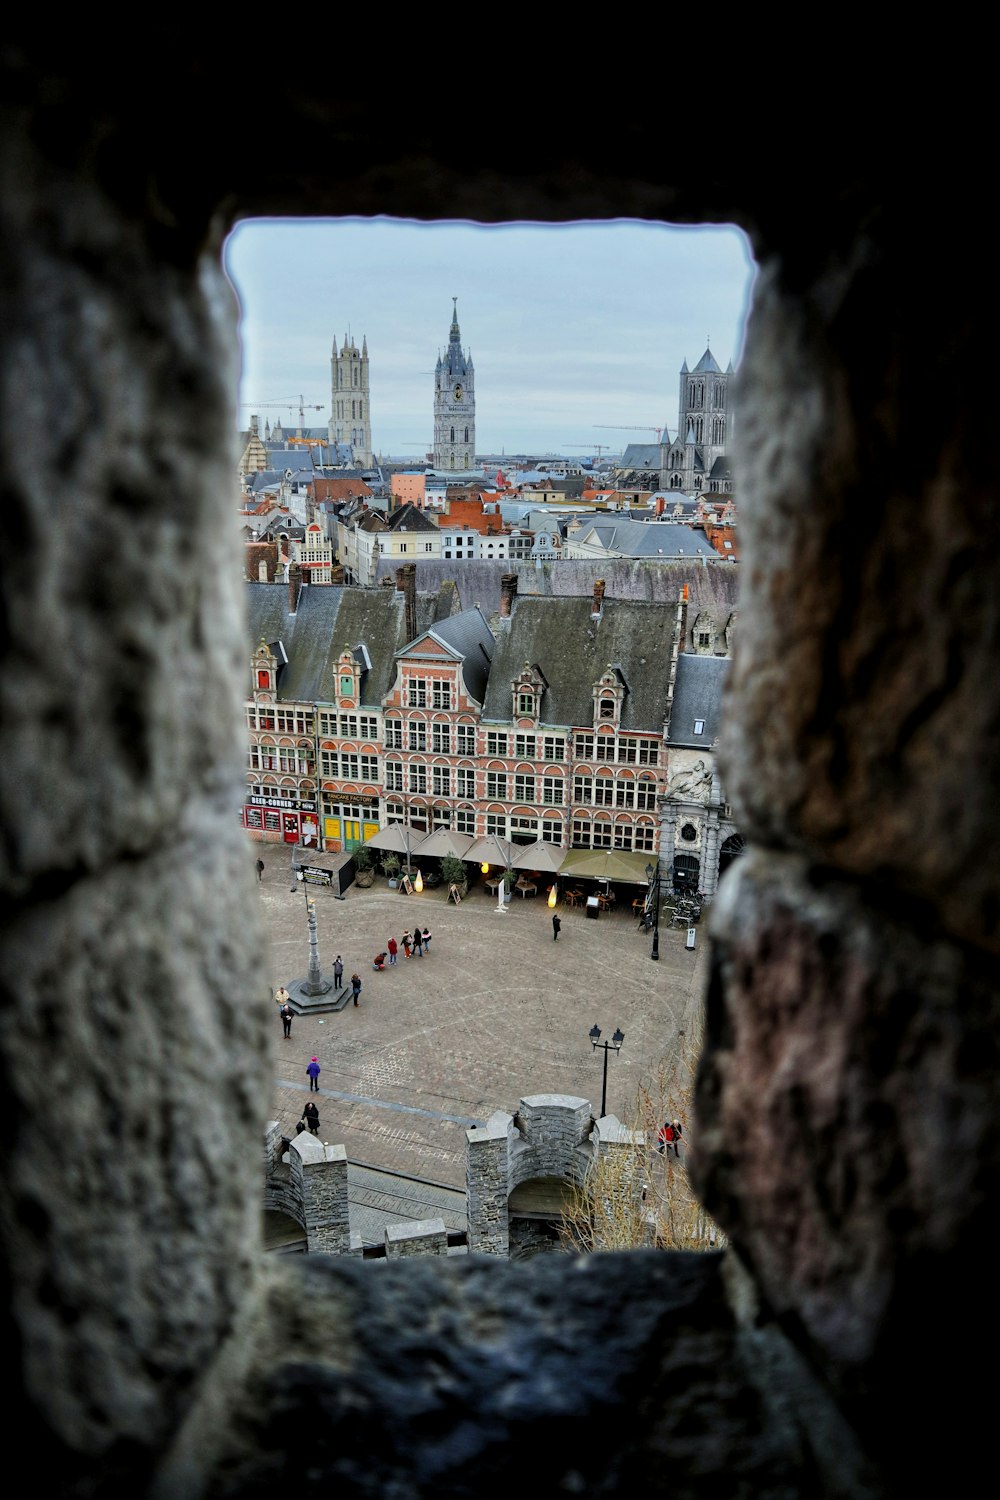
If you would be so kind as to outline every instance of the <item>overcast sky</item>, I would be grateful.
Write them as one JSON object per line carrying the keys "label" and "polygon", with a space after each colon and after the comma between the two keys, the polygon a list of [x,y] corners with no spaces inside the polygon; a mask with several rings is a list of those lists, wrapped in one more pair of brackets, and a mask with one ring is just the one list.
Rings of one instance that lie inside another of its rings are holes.
{"label": "overcast sky", "polygon": [[453,296],[457,296],[462,345],[475,362],[477,453],[565,452],[582,457],[598,448],[618,453],[628,441],[655,441],[655,432],[605,429],[666,425],[674,436],[678,415],[678,374],[684,358],[693,367],[709,343],[721,367],[738,363],[753,271],[746,239],[734,228],[672,228],[628,222],[563,226],[426,224],[382,220],[254,221],[239,227],[228,240],[225,264],[240,296],[243,358],[239,419],[246,428],[251,414],[295,424],[299,399],[322,410],[305,412],[307,426],[326,424],[330,409],[331,339],[368,338],[373,446],[377,454],[418,458],[432,445],[434,365],[448,341]]}

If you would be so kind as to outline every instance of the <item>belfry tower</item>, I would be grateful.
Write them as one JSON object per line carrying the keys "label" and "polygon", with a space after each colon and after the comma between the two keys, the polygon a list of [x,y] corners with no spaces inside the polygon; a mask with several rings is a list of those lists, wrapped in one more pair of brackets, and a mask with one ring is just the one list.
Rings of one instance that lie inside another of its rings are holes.
{"label": "belfry tower", "polygon": [[435,468],[443,470],[470,470],[475,464],[475,405],[474,370],[471,355],[463,354],[457,314],[457,298],[453,298],[453,315],[446,354],[438,357],[435,372],[433,460]]}
{"label": "belfry tower", "polygon": [[371,437],[369,376],[369,357],[365,337],[360,352],[349,334],[345,334],[343,346],[338,354],[337,340],[333,340],[331,362],[331,416],[328,426],[329,442],[347,444],[352,447],[355,465],[365,468],[374,464]]}

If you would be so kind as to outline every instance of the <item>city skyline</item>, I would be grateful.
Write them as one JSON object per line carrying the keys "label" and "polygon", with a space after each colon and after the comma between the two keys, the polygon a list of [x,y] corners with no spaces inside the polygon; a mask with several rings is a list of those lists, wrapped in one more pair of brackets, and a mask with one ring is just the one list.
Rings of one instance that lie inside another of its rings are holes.
{"label": "city skyline", "polygon": [[419,460],[432,447],[434,363],[446,344],[455,296],[462,339],[475,364],[477,452],[619,452],[629,441],[655,441],[655,425],[675,433],[679,369],[698,360],[708,343],[721,366],[738,363],[754,268],[746,238],[732,226],[685,228],[624,221],[606,224],[484,226],[383,220],[258,221],[240,225],[227,242],[224,262],[240,302],[242,359],[238,421],[244,429],[255,411],[264,420],[295,426],[301,395],[307,426],[325,425],[329,414],[331,341],[367,338],[371,367],[372,442],[377,453]]}

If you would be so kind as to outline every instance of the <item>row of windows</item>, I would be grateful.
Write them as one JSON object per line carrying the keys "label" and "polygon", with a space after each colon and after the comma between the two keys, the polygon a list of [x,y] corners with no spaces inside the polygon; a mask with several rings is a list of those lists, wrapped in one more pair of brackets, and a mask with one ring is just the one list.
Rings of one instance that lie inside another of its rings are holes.
{"label": "row of windows", "polygon": [[539,777],[529,774],[518,773],[512,776],[505,772],[488,772],[486,778],[486,797],[491,800],[502,801],[510,800],[531,803],[536,801],[536,789],[540,783],[541,801],[546,804],[557,806],[563,805],[565,796],[565,778],[547,776]]}
{"label": "row of windows", "polygon": [[[427,749],[427,735],[430,728],[430,746],[435,753],[452,754],[452,730],[454,729],[454,753],[461,755],[476,755],[476,725],[433,724],[429,726],[424,721],[407,721],[405,728],[405,744],[410,750],[419,751]],[[404,749],[404,723],[400,720],[387,718],[385,726],[385,749]]]}
{"label": "row of windows", "polygon": [[[476,812],[472,809],[458,809],[453,812],[449,808],[424,810],[410,808],[410,825],[417,829],[422,821],[429,821],[431,829],[455,827],[455,831],[476,837]],[[386,824],[404,824],[406,820],[406,811],[402,804],[389,801],[386,808]]]}
{"label": "row of windows", "polygon": [[[705,408],[705,383],[701,381],[695,381],[689,380],[687,387],[687,406],[688,410]],[[721,410],[725,408],[726,388],[724,382],[715,382],[711,387],[711,404],[714,409]]]}
{"label": "row of windows", "polygon": [[370,783],[377,781],[379,773],[377,756],[340,751],[341,752],[324,750],[321,754],[320,761],[321,775],[325,778],[336,778],[355,781],[359,779]]}
{"label": "row of windows", "polygon": [[[529,733],[518,733],[511,735],[504,732],[488,731],[486,737],[486,754],[504,758],[512,755],[518,759],[528,759],[561,760],[565,759],[566,743],[564,737],[549,735],[541,736]],[[518,712],[522,717],[534,713],[534,696],[529,694],[518,695]],[[527,701],[528,707],[520,706]],[[539,744],[541,748],[541,757],[539,757]]]}
{"label": "row of windows", "polygon": [[655,810],[657,789],[654,779],[633,780],[623,778],[615,780],[611,775],[593,777],[587,773],[573,776],[573,804],[591,804],[599,806],[615,806],[621,808],[637,808],[643,810]]}
{"label": "row of windows", "polygon": [[378,734],[378,721],[375,715],[359,714],[342,714],[321,711],[319,715],[320,736],[375,740]]}
{"label": "row of windows", "polygon": [[410,708],[423,708],[429,706],[438,709],[450,709],[452,705],[451,683],[445,680],[435,679],[429,680],[410,677],[405,684],[406,700]]}
{"label": "row of windows", "polygon": [[284,709],[266,705],[248,706],[246,711],[247,725],[252,730],[274,730],[280,733],[307,735],[313,734],[315,721],[312,713],[303,709]]}
{"label": "row of windows", "polygon": [[247,763],[250,769],[285,772],[300,775],[312,775],[315,769],[315,761],[311,752],[296,746],[251,745],[248,750],[248,758]]}
{"label": "row of windows", "polygon": [[596,736],[590,733],[578,733],[575,737],[575,754],[577,759],[613,761],[626,764],[657,765],[662,742],[656,739],[642,738],[628,738],[623,736],[605,735]]}
{"label": "row of windows", "polygon": [[574,817],[571,826],[571,848],[614,848],[624,850],[635,850],[640,852],[653,851],[655,830],[652,824],[633,824],[625,822],[600,821]]}

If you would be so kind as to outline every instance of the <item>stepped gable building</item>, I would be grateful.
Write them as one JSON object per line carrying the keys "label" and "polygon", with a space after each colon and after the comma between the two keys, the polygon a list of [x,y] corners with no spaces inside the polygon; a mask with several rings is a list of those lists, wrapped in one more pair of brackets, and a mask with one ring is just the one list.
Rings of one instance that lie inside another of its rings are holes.
{"label": "stepped gable building", "polygon": [[[477,815],[477,744],[479,723],[496,642],[485,618],[477,605],[419,633],[413,632],[395,656],[395,679],[384,700],[386,822],[405,823],[421,833],[444,827],[475,836],[480,830]],[[415,581],[415,568],[399,570]]]}
{"label": "stepped gable building", "polygon": [[438,357],[435,372],[433,459],[434,468],[453,471],[471,469],[475,461],[475,394],[474,371],[471,354],[463,353],[457,313],[457,298],[453,298],[453,315],[446,352]]}
{"label": "stepped gable building", "polygon": [[450,607],[449,598],[416,594],[414,573],[408,576],[403,590],[302,586],[294,564],[288,585],[247,585],[247,604],[251,637],[259,642],[252,654],[252,691],[246,707],[249,735],[247,785],[242,821],[254,838],[282,841],[338,851],[374,834],[382,823],[381,789],[382,699],[394,677],[394,651]]}
{"label": "stepped gable building", "polygon": [[354,463],[363,468],[371,468],[374,463],[371,436],[370,385],[369,355],[365,336],[360,351],[349,335],[345,333],[343,345],[338,352],[337,338],[333,338],[331,358],[331,414],[328,426],[329,445],[350,445]]}
{"label": "stepped gable building", "polygon": [[667,715],[669,670],[675,625],[674,613],[659,605],[607,599],[602,580],[596,581],[592,598],[517,597],[515,575],[507,575],[501,605],[500,632],[479,734],[485,830],[525,843],[539,839],[565,847],[612,849],[635,853],[638,874],[659,845],[657,798],[666,788],[665,720]]}

